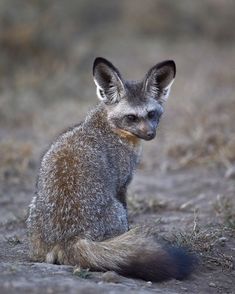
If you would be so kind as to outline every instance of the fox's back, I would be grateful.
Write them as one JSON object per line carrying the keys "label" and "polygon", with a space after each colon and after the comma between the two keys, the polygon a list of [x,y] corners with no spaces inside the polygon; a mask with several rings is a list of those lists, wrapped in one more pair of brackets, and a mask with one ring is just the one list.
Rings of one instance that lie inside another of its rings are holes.
{"label": "fox's back", "polygon": [[75,236],[88,237],[95,240],[102,240],[109,237],[123,233],[128,229],[126,208],[121,195],[125,192],[126,187],[130,181],[138,159],[138,147],[128,141],[112,131],[109,127],[101,122],[105,117],[104,109],[98,107],[84,122],[61,135],[52,145],[43,157],[39,174],[35,199],[30,210],[30,225],[33,232],[36,227],[47,243],[52,243]]}

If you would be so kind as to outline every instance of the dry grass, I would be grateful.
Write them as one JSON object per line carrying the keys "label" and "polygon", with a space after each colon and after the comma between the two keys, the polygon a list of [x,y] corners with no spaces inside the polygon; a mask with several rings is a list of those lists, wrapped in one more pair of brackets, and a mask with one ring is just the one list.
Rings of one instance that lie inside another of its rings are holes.
{"label": "dry grass", "polygon": [[235,231],[235,206],[233,201],[232,200],[232,199],[225,197],[220,196],[222,195],[218,195],[217,198],[217,200],[214,206],[215,210],[223,225]]}
{"label": "dry grass", "polygon": [[0,143],[0,181],[5,181],[13,183],[18,183],[22,178],[26,176],[31,163],[32,163],[32,144],[25,142],[26,143],[15,141],[8,141]]}
{"label": "dry grass", "polygon": [[228,99],[225,104],[217,103],[208,106],[198,112],[195,104],[188,114],[188,118],[186,118],[187,123],[185,123],[177,130],[178,138],[171,141],[167,149],[167,154],[169,157],[177,160],[175,168],[189,167],[190,166],[200,164],[219,164],[225,166],[226,168],[230,167],[235,160],[235,139],[233,135],[235,131],[234,127],[235,109],[234,101]]}
{"label": "dry grass", "polygon": [[141,198],[136,195],[130,195],[127,199],[128,210],[129,212],[130,217],[135,217],[133,216],[139,215],[145,213],[154,213],[158,212],[163,209],[166,208],[166,202],[155,198],[156,197],[149,197]]}
{"label": "dry grass", "polygon": [[167,236],[167,240],[177,246],[181,246],[186,248],[190,248],[190,251],[194,252],[198,255],[200,262],[204,267],[209,268],[214,268],[214,266],[218,266],[225,270],[231,271],[234,267],[234,263],[233,256],[229,254],[224,253],[222,249],[225,245],[229,237],[233,235],[234,231],[224,226],[218,226],[210,225],[201,227],[198,221],[197,216],[195,216],[193,229],[186,231],[179,231],[171,236],[169,239]]}
{"label": "dry grass", "polygon": [[[234,207],[229,199],[225,198],[218,198],[215,205],[215,209],[218,215],[219,224],[200,225],[197,211],[195,214],[193,227],[190,229],[182,231],[176,230],[176,233],[171,234],[171,236],[164,236],[163,239],[175,246],[181,246],[187,248],[198,255],[201,265],[211,270],[215,266],[221,267],[221,269],[231,271],[234,267],[234,261],[231,254],[225,252],[226,244],[227,240],[234,237],[235,231],[235,220]],[[161,203],[156,199],[140,199],[134,196],[128,198],[128,203],[130,218],[145,213],[155,213],[166,207],[166,203]]]}
{"label": "dry grass", "polygon": [[7,243],[13,246],[15,246],[22,243],[21,238],[20,240],[19,236],[15,235],[11,236],[6,238]]}
{"label": "dry grass", "polygon": [[78,276],[78,277],[83,279],[87,279],[91,276],[91,272],[90,274],[89,269],[82,269],[81,267],[77,266],[75,267],[74,267],[73,271],[73,275]]}

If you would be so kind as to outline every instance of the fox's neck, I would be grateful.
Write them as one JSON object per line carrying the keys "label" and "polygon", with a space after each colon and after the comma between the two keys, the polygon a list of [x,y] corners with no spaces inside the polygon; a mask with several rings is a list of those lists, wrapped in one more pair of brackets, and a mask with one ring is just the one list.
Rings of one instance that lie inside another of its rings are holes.
{"label": "fox's neck", "polygon": [[107,111],[103,103],[99,103],[88,115],[86,118],[85,123],[86,124],[88,124],[91,129],[98,129],[101,131],[106,131],[104,132],[110,131],[110,126],[107,119]]}
{"label": "fox's neck", "polygon": [[112,125],[111,126],[108,117],[107,110],[104,104],[100,102],[97,106],[89,115],[86,120],[86,122],[90,125],[91,125],[92,129],[99,129],[100,132],[104,134],[104,137],[106,134],[110,134],[114,136],[119,140],[124,141],[122,142],[131,146],[129,147],[136,147],[141,144],[140,143],[141,140],[134,135],[129,132],[119,128]]}

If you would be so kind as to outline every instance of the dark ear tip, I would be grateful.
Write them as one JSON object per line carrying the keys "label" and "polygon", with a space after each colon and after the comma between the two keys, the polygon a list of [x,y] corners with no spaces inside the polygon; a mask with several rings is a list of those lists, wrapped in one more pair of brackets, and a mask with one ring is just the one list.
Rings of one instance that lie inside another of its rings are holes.
{"label": "dark ear tip", "polygon": [[93,72],[94,74],[95,67],[100,63],[106,63],[107,60],[105,58],[101,57],[96,57],[93,63]]}
{"label": "dark ear tip", "polygon": [[111,62],[106,59],[102,57],[99,57],[95,58],[93,65],[93,74],[94,76],[96,67],[100,65],[101,64],[105,65],[107,69],[108,68],[112,70],[112,71],[116,72],[116,73],[121,79],[121,76],[118,70]]}
{"label": "dark ear tip", "polygon": [[176,73],[176,65],[174,61],[175,60],[168,60],[166,61],[168,66],[170,66],[173,70],[173,74],[174,72],[173,77],[175,77]]}
{"label": "dark ear tip", "polygon": [[172,69],[173,73],[173,78],[175,78],[176,72],[176,65],[174,61],[175,60],[166,60],[162,62],[161,62],[158,64],[157,65],[158,68],[160,68],[164,66],[170,67]]}
{"label": "dark ear tip", "polygon": [[102,57],[96,57],[93,64],[93,73],[94,75],[94,71],[97,65],[102,64],[104,64],[109,67],[114,68],[113,64],[106,59]]}
{"label": "dark ear tip", "polygon": [[94,65],[97,65],[99,63],[104,63],[108,62],[105,58],[101,57],[96,57],[94,61]]}

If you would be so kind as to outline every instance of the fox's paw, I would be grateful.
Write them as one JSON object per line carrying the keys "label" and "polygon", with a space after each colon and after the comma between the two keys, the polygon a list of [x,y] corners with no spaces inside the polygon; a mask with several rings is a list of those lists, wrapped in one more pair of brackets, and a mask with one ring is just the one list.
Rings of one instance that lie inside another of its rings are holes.
{"label": "fox's paw", "polygon": [[57,245],[53,247],[53,249],[46,254],[46,262],[52,264],[68,264],[66,256],[64,251],[61,247],[60,245]]}

